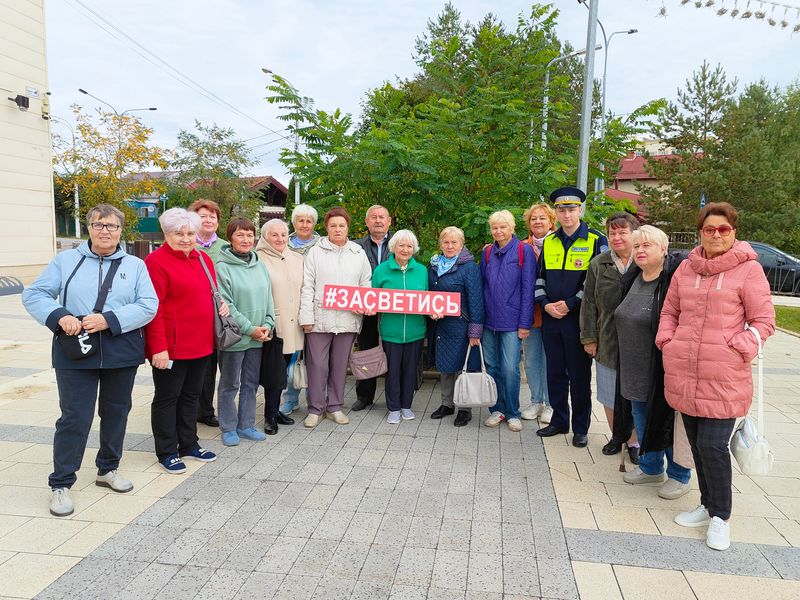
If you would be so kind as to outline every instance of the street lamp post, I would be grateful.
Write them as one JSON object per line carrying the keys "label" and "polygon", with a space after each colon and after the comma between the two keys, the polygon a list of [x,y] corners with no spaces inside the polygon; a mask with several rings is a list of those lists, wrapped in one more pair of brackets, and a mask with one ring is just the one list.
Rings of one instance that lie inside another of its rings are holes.
{"label": "street lamp post", "polygon": [[[74,191],[73,189],[74,211],[75,238],[80,238],[80,211],[79,188],[77,181],[73,181]],[[76,144],[75,130],[71,124],[60,118],[51,115],[50,119],[65,125],[71,130],[73,153],[75,152]]]}
{"label": "street lamp post", "polygon": [[[586,48],[556,57],[549,61],[545,66],[544,91],[542,115],[541,147],[543,154],[546,152],[547,142],[548,118],[549,102],[549,91],[550,67],[557,63],[570,58],[587,53]],[[602,45],[598,45],[594,48],[598,50],[602,49]],[[533,121],[531,116],[531,131]],[[531,138],[531,152],[532,150],[532,136]],[[532,162],[532,153],[529,162]]]}
{"label": "street lamp post", "polygon": [[[295,205],[300,205],[300,181],[299,174],[295,173],[294,175],[295,183]],[[295,157],[298,153],[299,149],[299,122],[295,119],[295,126],[294,147]],[[269,75],[274,75],[274,73],[269,69],[262,67],[262,72]]]}
{"label": "street lamp post", "polygon": [[[127,109],[121,112],[118,111],[113,105],[81,88],[77,88],[79,92],[92,98],[111,108],[118,120],[128,113],[143,111],[156,111],[157,107],[148,107]],[[118,153],[121,149],[122,141],[121,136],[120,123],[118,123],[117,131],[118,137]]]}

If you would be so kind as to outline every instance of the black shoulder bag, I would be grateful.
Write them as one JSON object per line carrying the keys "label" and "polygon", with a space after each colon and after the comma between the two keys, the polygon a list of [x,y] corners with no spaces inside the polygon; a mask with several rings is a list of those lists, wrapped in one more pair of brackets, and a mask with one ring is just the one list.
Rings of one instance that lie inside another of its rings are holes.
{"label": "black shoulder bag", "polygon": [[[71,360],[78,360],[94,355],[100,347],[100,332],[88,333],[82,328],[77,335],[68,335],[59,327],[55,334],[55,339],[65,357]],[[120,265],[122,259],[113,260],[100,288],[94,308],[93,313],[101,313],[111,288],[113,279]],[[62,305],[66,307],[68,285],[84,261],[87,257],[83,256],[71,274],[66,283],[62,297]],[[82,320],[83,316],[76,316],[77,319]]]}

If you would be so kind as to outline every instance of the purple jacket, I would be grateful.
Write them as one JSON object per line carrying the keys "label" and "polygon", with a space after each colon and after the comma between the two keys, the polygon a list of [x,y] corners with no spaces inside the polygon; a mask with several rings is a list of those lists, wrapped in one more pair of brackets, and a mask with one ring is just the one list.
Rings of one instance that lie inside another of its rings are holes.
{"label": "purple jacket", "polygon": [[[501,249],[496,242],[482,251],[480,267],[483,283],[485,318],[485,327],[495,331],[515,331],[520,328],[529,330],[533,325],[534,292],[536,273],[536,257],[531,246],[523,243],[514,235],[510,242]],[[520,246],[522,250],[522,265],[520,265]]]}

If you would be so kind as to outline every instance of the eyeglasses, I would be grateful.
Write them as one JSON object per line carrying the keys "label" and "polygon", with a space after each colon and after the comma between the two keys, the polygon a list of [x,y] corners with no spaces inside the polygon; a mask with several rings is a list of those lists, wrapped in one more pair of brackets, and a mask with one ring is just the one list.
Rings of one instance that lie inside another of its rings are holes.
{"label": "eyeglasses", "polygon": [[712,226],[704,226],[701,230],[704,235],[708,237],[713,237],[715,233],[719,233],[721,237],[726,237],[732,233],[733,229],[730,225],[724,224],[716,227]]}
{"label": "eyeglasses", "polygon": [[105,229],[110,232],[115,232],[121,229],[121,225],[117,224],[109,223],[94,222],[89,225],[92,229],[99,232]]}

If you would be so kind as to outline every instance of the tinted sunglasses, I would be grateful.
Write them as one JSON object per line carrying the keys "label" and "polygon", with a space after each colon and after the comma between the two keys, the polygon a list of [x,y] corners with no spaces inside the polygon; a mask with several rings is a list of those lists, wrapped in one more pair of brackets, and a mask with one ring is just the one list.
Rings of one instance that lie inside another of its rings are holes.
{"label": "tinted sunglasses", "polygon": [[713,237],[715,233],[719,233],[723,237],[730,235],[733,229],[730,225],[724,224],[716,227],[712,226],[705,226],[701,228],[703,234],[708,237]]}

